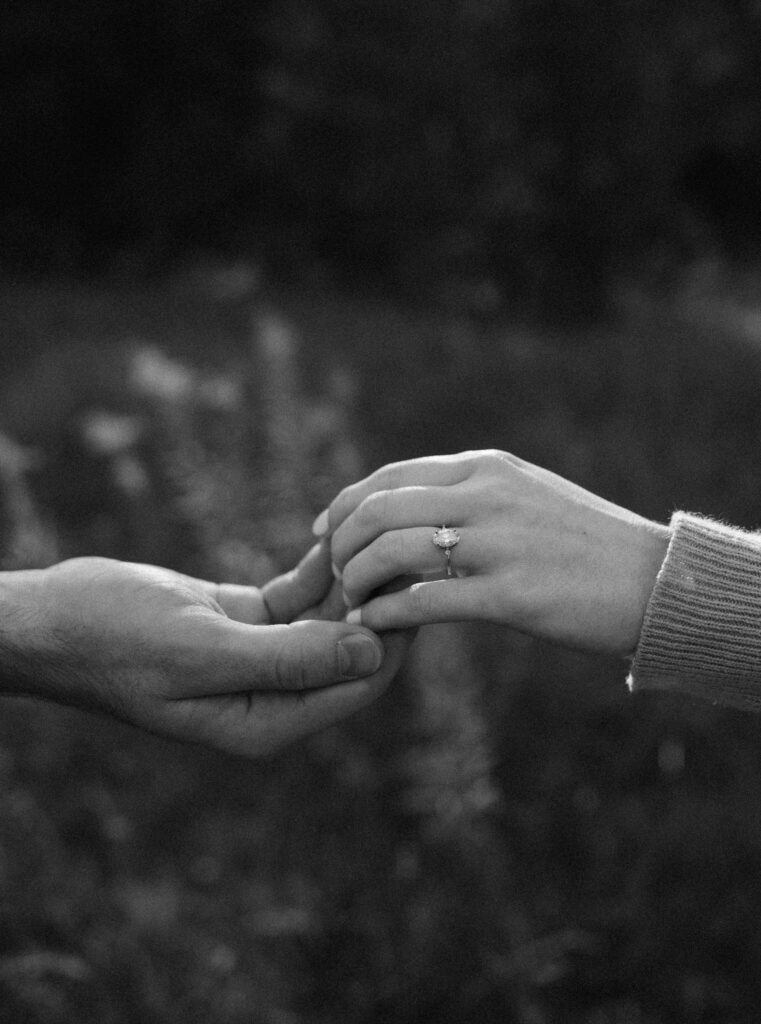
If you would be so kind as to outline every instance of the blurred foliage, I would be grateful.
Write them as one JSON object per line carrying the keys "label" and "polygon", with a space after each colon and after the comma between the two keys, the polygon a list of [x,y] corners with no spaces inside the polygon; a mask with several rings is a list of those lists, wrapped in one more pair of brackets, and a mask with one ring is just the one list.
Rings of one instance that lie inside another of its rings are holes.
{"label": "blurred foliage", "polygon": [[621,0],[601,6],[588,0],[422,0],[414,5],[394,0],[291,0],[253,4],[229,0],[65,4],[55,0],[13,1],[0,13],[0,44],[5,72],[0,88],[3,193],[0,199],[0,259],[6,267],[51,268],[100,273],[106,268],[156,269],[177,256],[206,249],[267,258],[270,273],[283,277],[319,273],[456,305],[487,316],[507,306],[553,322],[599,315],[612,283],[622,276],[669,286],[683,263],[711,247],[743,244],[757,255],[761,208],[757,168],[761,139],[761,14],[754,0],[704,0],[663,5],[649,0]]}
{"label": "blurred foliage", "polygon": [[[492,626],[423,629],[403,677],[375,707],[266,763],[257,764],[156,739],[95,716],[7,699],[0,724],[0,1022],[16,1023],[213,1024],[420,1024],[673,1024],[741,1024],[754,1019],[760,996],[761,745],[757,718],[658,695],[629,696],[624,687],[625,665],[552,647]],[[619,328],[564,334],[433,315],[313,289],[268,290],[252,266],[183,271],[149,290],[6,285],[0,296],[9,357],[0,403],[3,565],[17,568],[84,552],[156,561],[186,571],[254,582],[290,562],[308,545],[310,518],[344,482],[388,458],[489,444],[519,452],[643,513],[665,518],[673,507],[687,507],[757,527],[761,493],[756,454],[761,430],[761,331],[750,303],[631,304]]]}

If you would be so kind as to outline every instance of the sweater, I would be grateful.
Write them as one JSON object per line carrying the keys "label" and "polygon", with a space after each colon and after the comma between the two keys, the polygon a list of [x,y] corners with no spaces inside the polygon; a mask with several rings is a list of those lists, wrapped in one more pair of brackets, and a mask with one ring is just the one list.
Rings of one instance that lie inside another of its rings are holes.
{"label": "sweater", "polygon": [[647,607],[628,682],[632,691],[656,689],[707,698],[715,703],[761,711],[761,534],[751,533],[685,512],[677,512],[671,520],[671,540]]}

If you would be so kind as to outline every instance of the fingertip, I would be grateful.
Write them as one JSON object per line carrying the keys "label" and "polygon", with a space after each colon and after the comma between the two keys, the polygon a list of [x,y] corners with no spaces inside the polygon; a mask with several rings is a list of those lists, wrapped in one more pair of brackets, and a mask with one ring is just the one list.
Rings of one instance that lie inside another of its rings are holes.
{"label": "fingertip", "polygon": [[317,537],[323,537],[328,533],[329,527],[329,508],[321,511],[315,519],[312,526],[312,533]]}
{"label": "fingertip", "polygon": [[339,670],[343,679],[353,679],[370,676],[379,670],[383,661],[384,651],[380,643],[370,635],[362,633],[350,635],[339,642],[338,646]]}
{"label": "fingertip", "polygon": [[350,625],[362,625],[362,609],[359,607],[353,609],[348,612],[345,618],[346,623]]}

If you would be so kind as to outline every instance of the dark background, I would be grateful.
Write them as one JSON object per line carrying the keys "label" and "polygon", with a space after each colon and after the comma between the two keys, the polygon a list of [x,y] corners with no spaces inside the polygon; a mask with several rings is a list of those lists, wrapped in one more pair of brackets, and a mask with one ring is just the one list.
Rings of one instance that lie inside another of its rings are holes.
{"label": "dark background", "polygon": [[[391,458],[496,446],[542,464],[636,511],[665,521],[676,507],[708,513],[754,529],[761,525],[761,303],[757,281],[761,243],[761,8],[757,3],[534,0],[269,2],[30,3],[0,10],[0,543],[3,569],[23,569],[84,552],[154,562],[212,578],[260,582],[306,550],[311,519],[342,485]],[[625,664],[555,648],[493,626],[423,629],[403,677],[373,709],[263,764],[180,746],[77,711],[7,699],[0,714],[0,1020],[5,1024],[338,1024],[663,1024],[756,1021],[761,993],[761,728],[756,717],[664,695],[629,695]]]}
{"label": "dark background", "polygon": [[758,254],[761,20],[754,2],[659,3],[636,0],[596,5],[581,0],[378,3],[368,0],[242,4],[239,0],[149,3],[8,3],[0,16],[2,168],[0,254],[5,267],[101,274],[126,262],[154,270],[199,249],[265,258],[270,268],[299,277],[317,261],[331,276],[416,297],[457,280],[486,305],[556,319],[572,313],[599,316],[604,291],[621,275],[668,284],[679,266],[714,248],[734,259]]}

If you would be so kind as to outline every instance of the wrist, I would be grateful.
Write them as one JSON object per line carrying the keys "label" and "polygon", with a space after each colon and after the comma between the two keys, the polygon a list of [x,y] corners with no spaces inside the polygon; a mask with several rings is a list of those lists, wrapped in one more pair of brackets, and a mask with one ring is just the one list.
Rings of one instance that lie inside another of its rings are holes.
{"label": "wrist", "polygon": [[672,531],[668,526],[644,520],[637,541],[633,548],[635,563],[630,575],[630,591],[629,606],[632,614],[627,617],[627,627],[622,638],[620,653],[628,658],[632,656],[638,643],[648,606],[660,571],[667,553]]}

